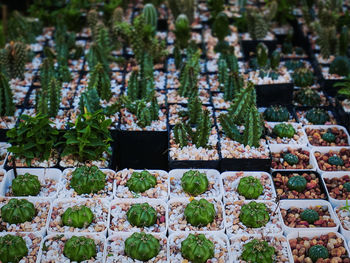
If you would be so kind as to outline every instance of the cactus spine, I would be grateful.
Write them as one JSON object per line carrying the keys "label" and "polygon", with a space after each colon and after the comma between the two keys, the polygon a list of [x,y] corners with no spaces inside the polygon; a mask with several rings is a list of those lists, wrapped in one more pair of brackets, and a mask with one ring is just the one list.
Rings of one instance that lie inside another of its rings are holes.
{"label": "cactus spine", "polygon": [[0,72],[0,116],[11,116],[14,114],[15,110],[15,106],[13,102],[13,95],[7,78],[4,74]]}

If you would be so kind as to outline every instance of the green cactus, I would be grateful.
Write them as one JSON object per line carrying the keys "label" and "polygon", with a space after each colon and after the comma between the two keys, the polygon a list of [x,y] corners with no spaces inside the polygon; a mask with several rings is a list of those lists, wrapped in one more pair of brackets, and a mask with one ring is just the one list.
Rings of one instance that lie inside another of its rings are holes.
{"label": "green cactus", "polygon": [[131,176],[128,180],[126,184],[130,191],[137,193],[142,193],[146,191],[151,188],[155,187],[157,183],[157,181],[156,177],[152,175],[152,174],[145,170],[144,171],[138,172],[133,172]]}
{"label": "green cactus", "polygon": [[295,86],[302,87],[307,87],[313,85],[314,81],[314,76],[313,72],[309,69],[305,67],[301,67],[294,70],[294,72],[292,75],[292,76]]}
{"label": "green cactus", "polygon": [[187,104],[188,111],[189,123],[193,125],[197,124],[201,117],[203,113],[202,108],[202,103],[199,97],[200,96],[193,96],[188,99],[188,106]]}
{"label": "green cactus", "polygon": [[98,92],[99,95],[101,99],[108,101],[110,100],[112,96],[110,80],[108,72],[106,71],[101,63],[98,63],[93,69],[90,76],[88,87],[88,89],[92,89],[95,88]]}
{"label": "green cactus", "polygon": [[160,250],[160,245],[159,240],[152,235],[153,234],[147,234],[143,232],[139,233],[134,233],[129,237],[125,240],[125,254],[135,260],[146,261],[147,261],[157,256]]}
{"label": "green cactus", "polygon": [[30,202],[25,199],[10,199],[6,205],[2,206],[1,211],[1,216],[3,221],[8,223],[11,224],[18,224],[26,222],[31,222],[34,217],[35,217],[37,213],[34,204]]}
{"label": "green cactus", "polygon": [[190,138],[188,133],[187,128],[183,122],[180,122],[176,123],[173,129],[174,137],[176,144],[179,144],[181,148],[188,146],[189,142],[190,142]]}
{"label": "green cactus", "polygon": [[242,222],[246,227],[253,228],[259,228],[264,226],[269,222],[270,218],[269,212],[267,207],[266,204],[262,203],[258,203],[254,201],[244,204],[241,208],[241,209],[239,217],[241,223]]}
{"label": "green cactus", "polygon": [[336,136],[330,131],[328,131],[322,135],[322,139],[327,142],[331,143],[335,141],[336,140]]}
{"label": "green cactus", "polygon": [[194,20],[195,2],[194,0],[168,0],[169,7],[174,18],[178,17],[181,13],[185,14],[188,18],[190,25],[191,25]]}
{"label": "green cactus", "polygon": [[338,156],[334,155],[334,156],[329,157],[328,162],[329,164],[338,166],[342,166],[344,165],[344,161]]}
{"label": "green cactus", "polygon": [[282,138],[286,137],[289,138],[293,138],[296,132],[294,128],[291,124],[283,123],[282,123],[275,125],[273,128],[273,133],[277,135],[278,137]]}
{"label": "green cactus", "polygon": [[271,69],[273,70],[277,70],[280,64],[280,52],[276,50],[271,54],[271,57],[270,61]]}
{"label": "green cactus", "polygon": [[41,187],[40,181],[39,181],[37,176],[27,173],[23,174],[25,175],[17,175],[17,177],[12,180],[12,191],[15,196],[36,196],[39,194]]}
{"label": "green cactus", "polygon": [[127,105],[128,110],[131,112],[136,115],[138,125],[143,128],[148,126],[151,125],[152,121],[158,120],[159,118],[159,106],[156,98],[154,97],[149,105],[145,100],[138,100],[136,101],[132,104]]}
{"label": "green cactus", "polygon": [[307,87],[308,88],[303,88],[299,90],[296,94],[295,98],[296,102],[297,102],[304,106],[318,106],[321,102],[321,98],[317,91]]}
{"label": "green cactus", "polygon": [[217,52],[221,52],[222,53],[226,51],[229,45],[228,44],[225,40],[225,37],[230,34],[229,21],[228,17],[227,16],[224,12],[221,12],[216,15],[214,22],[212,26],[213,36],[217,37],[218,38],[218,42],[215,48],[216,53]]}
{"label": "green cactus", "polygon": [[55,76],[54,61],[50,58],[45,58],[40,68],[40,83],[42,88],[46,90],[49,85],[51,79]]}
{"label": "green cactus", "polygon": [[319,215],[316,210],[310,209],[305,209],[300,215],[301,219],[308,222],[309,224],[313,224],[315,221],[319,220]]}
{"label": "green cactus", "polygon": [[181,181],[181,185],[184,191],[189,194],[193,196],[196,196],[201,194],[207,191],[209,183],[208,184],[208,179],[205,173],[202,173],[198,171],[194,170],[190,170],[186,172],[182,175]]}
{"label": "green cactus", "polygon": [[92,222],[94,218],[94,215],[90,208],[83,205],[81,206],[75,206],[67,208],[60,218],[62,218],[62,222],[64,226],[70,226],[76,228],[85,228],[89,226]]}
{"label": "green cactus", "polygon": [[7,235],[1,236],[0,239],[0,261],[4,263],[16,263],[20,262],[23,258],[27,256],[29,251],[23,238],[19,236],[8,234]]}
{"label": "green cactus", "polygon": [[86,56],[86,59],[88,63],[90,70],[93,70],[99,63],[103,65],[103,66],[106,71],[109,70],[109,57],[103,49],[103,48],[96,43],[93,43],[90,47],[90,48]]}
{"label": "green cactus", "polygon": [[181,243],[181,251],[182,257],[188,260],[193,263],[204,263],[215,256],[215,247],[213,242],[206,238],[204,234],[189,234],[187,238],[183,241]]}
{"label": "green cactus", "polygon": [[343,188],[345,192],[350,192],[350,182],[346,182],[345,184],[344,182]]}
{"label": "green cactus", "polygon": [[70,187],[71,187],[76,191],[78,195],[94,193],[96,193],[104,189],[106,182],[106,175],[96,166],[92,166],[90,167],[86,166],[82,166],[77,168],[72,172],[72,177],[70,181]]}
{"label": "green cactus", "polygon": [[248,199],[256,199],[262,194],[264,189],[259,179],[256,178],[252,176],[248,176],[240,179],[239,184],[237,188],[237,192],[241,195]]}
{"label": "green cactus", "polygon": [[68,239],[65,243],[63,251],[64,256],[68,258],[72,261],[83,262],[81,261],[89,260],[93,258],[97,255],[96,245],[93,239],[82,236],[72,236],[72,237]]}
{"label": "green cactus", "polygon": [[348,50],[349,35],[349,31],[347,26],[343,26],[340,34],[339,41],[339,50],[338,52],[340,56],[347,56]]}
{"label": "green cactus", "polygon": [[350,60],[345,56],[337,56],[332,62],[329,69],[329,73],[332,74],[337,74],[337,75],[345,77],[349,75],[350,73]]}
{"label": "green cactus", "polygon": [[217,63],[218,65],[218,79],[220,86],[223,86],[225,83],[228,77],[229,70],[228,68],[228,64],[226,60],[226,57],[221,54]]}
{"label": "green cactus", "polygon": [[188,44],[191,37],[191,29],[189,21],[186,15],[184,14],[180,14],[177,18],[175,24],[175,28],[174,32],[176,39],[175,38],[176,47],[177,45],[180,49],[184,49],[188,47]]}
{"label": "green cactus", "polygon": [[180,86],[178,90],[179,95],[183,97],[190,97],[197,93],[198,91],[198,78],[200,70],[200,66],[199,62],[200,54],[197,50],[196,52],[191,52],[187,54],[187,59],[181,71],[180,76]]}
{"label": "green cactus", "polygon": [[305,116],[308,121],[315,125],[321,125],[326,123],[330,118],[326,110],[319,108],[313,108],[308,111],[307,111]]}
{"label": "green cactus", "polygon": [[100,98],[96,89],[94,88],[92,88],[87,90],[81,94],[79,103],[79,107],[81,112],[84,112],[84,108],[86,108],[88,112],[94,113],[102,108],[100,104]]}
{"label": "green cactus", "polygon": [[141,204],[133,204],[129,210],[127,212],[127,219],[129,223],[133,226],[142,227],[148,227],[152,226],[156,223],[157,219],[157,213],[155,209],[147,203],[143,203]]}
{"label": "green cactus", "polygon": [[156,9],[153,4],[149,3],[145,5],[143,9],[143,14],[145,21],[145,23],[151,26],[154,31],[156,31],[157,27],[158,17],[157,18],[157,13]]}
{"label": "green cactus", "polygon": [[314,29],[318,36],[317,43],[320,47],[320,53],[323,58],[328,59],[331,55],[336,53],[338,39],[337,36],[336,27],[334,23],[332,26],[322,26],[318,23],[314,23]]}
{"label": "green cactus", "polygon": [[87,20],[87,24],[91,31],[93,38],[95,38],[96,33],[95,28],[96,30],[96,25],[98,24],[99,20],[99,15],[97,10],[95,9],[90,9],[86,16]]}
{"label": "green cactus", "polygon": [[61,83],[57,80],[58,79],[52,78],[49,83],[48,90],[48,106],[47,104],[48,110],[48,116],[52,117],[56,117],[58,113],[61,99]]}
{"label": "green cactus", "polygon": [[207,2],[208,9],[210,12],[210,18],[213,22],[220,12],[224,11],[224,0],[209,0],[205,1]]}
{"label": "green cactus", "polygon": [[245,124],[245,129],[243,135],[243,139],[242,144],[251,146],[255,147],[259,147],[260,143],[260,139],[262,135],[263,130],[262,125],[262,121],[261,116],[257,109],[255,105],[252,105],[249,110],[247,118]]}
{"label": "green cactus", "polygon": [[257,45],[256,49],[256,53],[257,63],[260,69],[266,68],[268,65],[269,61],[268,56],[268,51],[269,53],[267,46],[262,42],[261,42]]}
{"label": "green cactus", "polygon": [[299,193],[303,192],[306,188],[307,180],[302,176],[296,175],[298,176],[294,176],[290,177],[287,183],[287,186],[289,190],[293,190],[299,192]]}
{"label": "green cactus", "polygon": [[320,258],[324,259],[328,259],[329,258],[329,254],[327,248],[322,245],[315,245],[309,248],[308,255],[312,262],[317,262]]}
{"label": "green cactus", "polygon": [[211,131],[211,125],[210,114],[208,110],[205,110],[203,114],[200,117],[197,124],[196,131],[193,136],[192,139],[193,142],[196,146],[198,148],[200,147],[207,148],[210,135]]}
{"label": "green cactus", "polygon": [[0,116],[13,116],[15,111],[15,105],[13,101],[13,96],[12,91],[9,84],[9,80],[7,78],[4,74],[0,72]]}
{"label": "green cactus", "polygon": [[273,122],[281,122],[288,121],[289,119],[289,112],[287,108],[283,106],[276,105],[274,106],[267,107],[263,114],[266,121]]}
{"label": "green cactus", "polygon": [[3,69],[5,73],[6,73],[8,78],[12,79],[17,78],[23,79],[24,77],[25,65],[27,57],[27,50],[26,45],[20,42],[15,42],[11,41],[4,49],[0,50],[0,69]]}
{"label": "green cactus", "polygon": [[246,262],[263,263],[273,263],[275,258],[275,254],[276,252],[274,247],[270,246],[269,245],[267,241],[260,241],[256,239],[254,239],[249,242],[243,245],[243,251],[240,258]]}
{"label": "green cactus", "polygon": [[234,121],[230,116],[229,114],[222,114],[219,116],[219,120],[223,130],[226,136],[231,139],[231,140],[240,142],[243,140],[242,136],[239,131]]}
{"label": "green cactus", "polygon": [[286,155],[285,153],[283,157],[284,161],[285,161],[290,165],[294,165],[298,164],[299,160],[298,156],[295,155],[290,153],[286,153]]}

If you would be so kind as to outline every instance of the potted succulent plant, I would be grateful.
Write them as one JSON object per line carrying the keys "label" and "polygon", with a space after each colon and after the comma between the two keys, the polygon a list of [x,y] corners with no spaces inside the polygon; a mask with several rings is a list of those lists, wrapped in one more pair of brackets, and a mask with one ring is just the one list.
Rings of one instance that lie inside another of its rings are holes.
{"label": "potted succulent plant", "polygon": [[349,189],[350,183],[350,174],[347,172],[324,172],[326,173],[322,173],[321,177],[324,184],[329,201],[333,206],[333,207],[337,206],[344,205],[346,204],[346,200],[350,199],[350,187]]}
{"label": "potted succulent plant", "polygon": [[307,135],[310,146],[321,147],[334,147],[349,146],[350,141],[349,136],[347,130],[343,126],[335,125],[307,125],[309,126],[304,126],[304,130]]}
{"label": "potted succulent plant", "polygon": [[312,156],[314,159],[315,163],[317,163],[317,169],[320,173],[324,172],[339,171],[349,171],[350,169],[349,158],[350,152],[350,148],[334,147],[322,147],[316,148],[316,147],[312,149]]}

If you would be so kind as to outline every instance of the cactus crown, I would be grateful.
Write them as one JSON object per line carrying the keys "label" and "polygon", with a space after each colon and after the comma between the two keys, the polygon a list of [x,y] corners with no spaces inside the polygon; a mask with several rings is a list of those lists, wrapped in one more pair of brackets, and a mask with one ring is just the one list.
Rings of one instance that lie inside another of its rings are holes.
{"label": "cactus crown", "polygon": [[85,228],[89,226],[92,222],[94,218],[94,215],[90,208],[83,205],[81,206],[75,206],[67,208],[63,214],[62,215],[62,221],[63,225],[67,226],[71,226],[77,228]]}
{"label": "cactus crown", "polygon": [[0,239],[0,261],[4,263],[17,262],[21,261],[22,259],[28,255],[28,249],[25,241],[22,237],[10,234],[6,234],[8,235],[1,236]]}
{"label": "cactus crown", "polygon": [[147,203],[143,203],[141,204],[133,204],[127,213],[127,219],[130,224],[134,226],[141,227],[149,227],[155,224],[157,220],[157,213],[155,209]]}
{"label": "cactus crown", "polygon": [[241,211],[239,217],[240,221],[246,226],[252,228],[259,228],[264,226],[269,222],[270,218],[269,211],[265,203],[258,203],[254,201],[252,201],[246,204],[245,204],[241,207]]}
{"label": "cactus crown", "polygon": [[157,28],[157,24],[158,20],[157,13],[156,9],[152,3],[149,3],[145,5],[143,9],[143,16],[145,20],[146,24],[150,25],[151,26],[153,31],[155,32]]}
{"label": "cactus crown", "polygon": [[266,263],[272,263],[274,262],[275,254],[275,248],[269,245],[267,241],[262,241],[255,239],[254,239],[249,242],[245,244],[244,243],[241,259],[247,262]]}
{"label": "cactus crown", "polygon": [[313,108],[306,112],[306,119],[310,122],[316,125],[326,124],[325,123],[330,119],[327,111],[323,109],[319,108]]}
{"label": "cactus crown", "polygon": [[13,96],[12,91],[9,84],[9,80],[7,78],[4,74],[0,72],[0,116],[10,116],[14,115],[15,111],[15,105],[13,101]]}
{"label": "cactus crown", "polygon": [[1,216],[4,222],[6,222],[10,224],[18,224],[26,222],[31,222],[34,217],[35,217],[37,213],[34,204],[30,202],[25,199],[10,199],[8,203],[1,208]]}
{"label": "cactus crown", "polygon": [[344,164],[344,162],[342,158],[338,156],[334,155],[330,157],[329,156],[328,162],[329,164],[339,166],[343,166]]}
{"label": "cactus crown", "polygon": [[17,78],[23,79],[24,75],[25,65],[27,57],[27,50],[25,44],[24,44],[20,42],[15,42],[11,41],[4,49],[0,50],[0,69],[2,69],[6,73],[8,78],[12,79]]}
{"label": "cactus crown", "polygon": [[139,233],[134,233],[129,237],[125,240],[125,254],[133,259],[143,261],[147,261],[157,256],[160,250],[160,244],[158,239],[156,238],[151,234],[147,234],[143,232]]}
{"label": "cactus crown", "polygon": [[184,213],[186,219],[188,223],[189,223],[193,226],[205,226],[213,222],[216,215],[216,211],[215,210],[214,205],[205,199],[201,199],[199,200],[193,199],[186,207]]}
{"label": "cactus crown", "polygon": [[237,188],[237,192],[241,195],[248,199],[256,199],[263,193],[263,189],[264,189],[259,179],[252,176],[248,176],[240,179],[239,184]]}
{"label": "cactus crown", "polygon": [[336,136],[330,131],[328,131],[322,135],[322,139],[327,142],[331,143],[335,141],[336,140]]}
{"label": "cactus crown", "polygon": [[17,175],[17,177],[12,180],[12,191],[15,196],[36,196],[39,194],[41,187],[40,181],[39,181],[37,176],[27,173],[23,174],[25,175]]}
{"label": "cactus crown", "polygon": [[210,240],[206,238],[204,234],[189,234],[187,238],[183,241],[181,243],[181,253],[183,257],[184,258],[194,263],[204,263],[208,261],[206,260],[213,258],[215,253],[215,248],[214,243]]}
{"label": "cactus crown", "polygon": [[298,164],[299,160],[298,156],[295,155],[291,153],[286,153],[286,155],[285,153],[283,157],[284,161],[285,161],[290,165],[294,165]]}
{"label": "cactus crown", "polygon": [[72,236],[71,238],[66,241],[64,247],[63,254],[72,261],[76,261],[79,262],[91,259],[92,258],[96,257],[97,253],[96,249],[96,245],[93,239],[82,236]]}
{"label": "cactus crown", "polygon": [[209,182],[205,173],[202,173],[196,170],[190,170],[186,172],[182,175],[181,181],[181,185],[184,191],[189,194],[195,196],[199,195],[207,191]]}
{"label": "cactus crown", "polygon": [[149,172],[145,170],[144,171],[138,172],[133,172],[131,176],[128,180],[126,184],[130,191],[137,193],[142,193],[146,191],[151,188],[155,187],[157,183],[157,180],[155,176],[154,176]]}
{"label": "cactus crown", "polygon": [[287,108],[283,106],[275,105],[276,106],[271,106],[266,109],[263,114],[266,121],[273,122],[279,122],[288,121],[289,119],[289,112]]}
{"label": "cactus crown", "polygon": [[317,91],[314,90],[310,88],[306,87],[299,90],[296,94],[295,100],[304,106],[316,106],[320,104],[321,102],[321,98]]}
{"label": "cactus crown", "polygon": [[70,185],[79,195],[84,194],[96,193],[103,189],[104,189],[105,185],[106,175],[99,169],[95,166],[87,167],[89,166],[83,166],[76,168],[72,173],[72,177],[70,183]]}

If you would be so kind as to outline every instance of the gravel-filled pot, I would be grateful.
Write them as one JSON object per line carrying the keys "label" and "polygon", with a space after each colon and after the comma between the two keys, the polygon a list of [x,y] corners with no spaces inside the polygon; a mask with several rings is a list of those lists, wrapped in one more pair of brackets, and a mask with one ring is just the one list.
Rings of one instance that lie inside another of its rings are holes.
{"label": "gravel-filled pot", "polygon": [[338,125],[307,125],[303,127],[308,138],[308,143],[310,147],[330,147],[350,146],[350,138],[348,133],[345,127]]}
{"label": "gravel-filled pot", "polygon": [[[209,258],[207,262],[217,263],[226,262],[232,262],[230,251],[229,242],[227,236],[222,233],[217,233],[203,232],[205,238],[211,241],[214,246],[214,250],[213,257]],[[182,242],[187,239],[190,234],[197,235],[199,234],[195,232],[190,233],[188,232],[175,232],[169,236],[168,241],[168,246],[167,250],[169,262],[179,263],[190,262],[184,258],[181,252]]]}
{"label": "gravel-filled pot", "polygon": [[[223,192],[224,202],[229,202],[233,200],[244,200],[248,199],[263,200],[274,200],[276,197],[275,189],[273,183],[271,175],[265,172],[223,172],[221,176],[223,183]],[[259,190],[254,190],[253,193],[250,192],[252,184]],[[252,179],[242,179],[242,178],[252,177],[258,180],[260,184]],[[249,180],[246,183],[245,180]]]}
{"label": "gravel-filled pot", "polygon": [[314,161],[317,165],[317,169],[320,173],[327,172],[346,171],[350,171],[350,147],[320,147],[316,148],[316,147],[312,149],[311,154]]}
{"label": "gravel-filled pot", "polygon": [[299,123],[290,123],[268,122],[265,124],[266,132],[267,130],[266,138],[269,145],[284,144],[290,145],[307,146],[308,141],[305,133],[301,124]]}
{"label": "gravel-filled pot", "polygon": [[350,199],[350,191],[347,191],[347,189],[346,182],[348,186],[350,183],[350,172],[324,172],[326,173],[322,173],[321,177],[328,197],[329,202],[331,203],[333,207],[343,205],[345,205],[347,199]]}
{"label": "gravel-filled pot", "polygon": [[[274,253],[268,253],[273,260],[273,262],[291,262],[292,258],[290,248],[287,240],[285,236],[279,235],[255,235],[243,234],[241,235],[235,235],[230,238],[230,248],[231,252],[232,262],[243,263],[248,262],[243,259],[243,252],[246,245],[251,242],[255,239],[261,242],[266,241],[268,246],[274,248]],[[251,253],[248,249],[246,253]]]}

